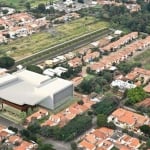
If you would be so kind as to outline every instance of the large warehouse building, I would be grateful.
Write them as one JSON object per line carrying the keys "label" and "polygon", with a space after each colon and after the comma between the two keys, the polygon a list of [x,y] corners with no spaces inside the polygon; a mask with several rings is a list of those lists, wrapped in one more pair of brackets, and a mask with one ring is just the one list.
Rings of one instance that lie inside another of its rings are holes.
{"label": "large warehouse building", "polygon": [[52,79],[47,76],[46,76],[39,74],[26,70],[21,70],[11,74],[5,74],[0,76],[0,97],[2,105],[4,103],[11,106],[21,110],[25,111],[30,107],[32,107],[38,105],[42,106],[49,109],[54,109],[64,103],[73,96],[73,86],[72,82],[60,78],[56,78]]}

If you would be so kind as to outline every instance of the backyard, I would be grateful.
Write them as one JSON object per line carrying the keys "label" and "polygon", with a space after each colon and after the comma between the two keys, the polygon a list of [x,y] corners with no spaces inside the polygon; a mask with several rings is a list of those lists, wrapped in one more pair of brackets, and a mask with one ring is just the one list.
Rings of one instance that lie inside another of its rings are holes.
{"label": "backyard", "polygon": [[138,55],[134,57],[133,61],[141,63],[143,68],[148,69],[150,69],[150,49],[146,50]]}
{"label": "backyard", "polygon": [[4,44],[0,46],[0,56],[5,55],[11,56],[17,60],[30,55],[60,43],[62,43],[69,40],[87,33],[100,29],[102,29],[109,26],[109,23],[107,22],[102,21],[98,21],[93,17],[85,17],[87,18],[82,18],[66,23],[62,25],[56,26],[58,27],[53,27],[53,29],[49,29],[49,32],[45,31],[31,35],[30,36],[10,41],[8,44]]}

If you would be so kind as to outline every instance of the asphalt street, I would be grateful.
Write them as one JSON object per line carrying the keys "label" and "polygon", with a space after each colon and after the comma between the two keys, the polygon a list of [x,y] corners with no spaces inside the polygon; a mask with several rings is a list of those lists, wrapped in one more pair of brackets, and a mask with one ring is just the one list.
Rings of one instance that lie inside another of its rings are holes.
{"label": "asphalt street", "polygon": [[0,117],[0,124],[7,127],[12,126],[18,128],[20,130],[24,128],[22,126],[11,121],[4,118]]}

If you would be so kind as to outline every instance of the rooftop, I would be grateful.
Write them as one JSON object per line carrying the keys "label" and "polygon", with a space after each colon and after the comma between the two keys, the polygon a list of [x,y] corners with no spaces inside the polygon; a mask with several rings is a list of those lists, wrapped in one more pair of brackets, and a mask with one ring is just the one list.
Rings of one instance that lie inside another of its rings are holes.
{"label": "rooftop", "polygon": [[52,95],[68,86],[72,85],[73,84],[69,81],[59,78],[50,79],[49,77],[36,73],[26,70],[22,70],[18,71],[13,74],[6,74],[2,76],[0,76],[0,97],[5,100],[7,100],[13,103],[20,105],[28,104],[29,105],[33,105],[37,104],[46,98],[50,98],[51,100]]}

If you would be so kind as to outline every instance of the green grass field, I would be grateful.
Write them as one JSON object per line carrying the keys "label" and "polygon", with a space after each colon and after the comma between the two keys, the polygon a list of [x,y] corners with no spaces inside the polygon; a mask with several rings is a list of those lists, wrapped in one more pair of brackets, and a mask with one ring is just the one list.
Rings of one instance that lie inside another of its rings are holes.
{"label": "green grass field", "polygon": [[0,0],[0,3],[9,5],[10,6],[15,7],[17,9],[21,9],[19,10],[25,9],[25,5],[28,1],[29,3],[30,1],[31,7],[34,7],[41,3],[47,4],[45,3],[49,1],[47,0]]}
{"label": "green grass field", "polygon": [[140,62],[145,69],[150,69],[150,49],[147,50],[143,52],[139,55],[136,56],[133,60],[133,61]]}
{"label": "green grass field", "polygon": [[95,18],[91,17],[86,18],[88,19],[82,18],[78,19],[68,23],[55,27],[55,31],[53,35],[52,34],[47,32],[43,32],[37,33],[27,37],[21,38],[19,38],[15,40],[10,42],[6,45],[1,45],[0,48],[0,56],[5,55],[11,56],[17,60],[30,55],[34,53],[38,52],[42,50],[50,47],[57,44],[61,43],[79,36],[96,30],[104,28],[109,26],[109,23],[100,21],[98,22],[94,22],[96,21]]}

